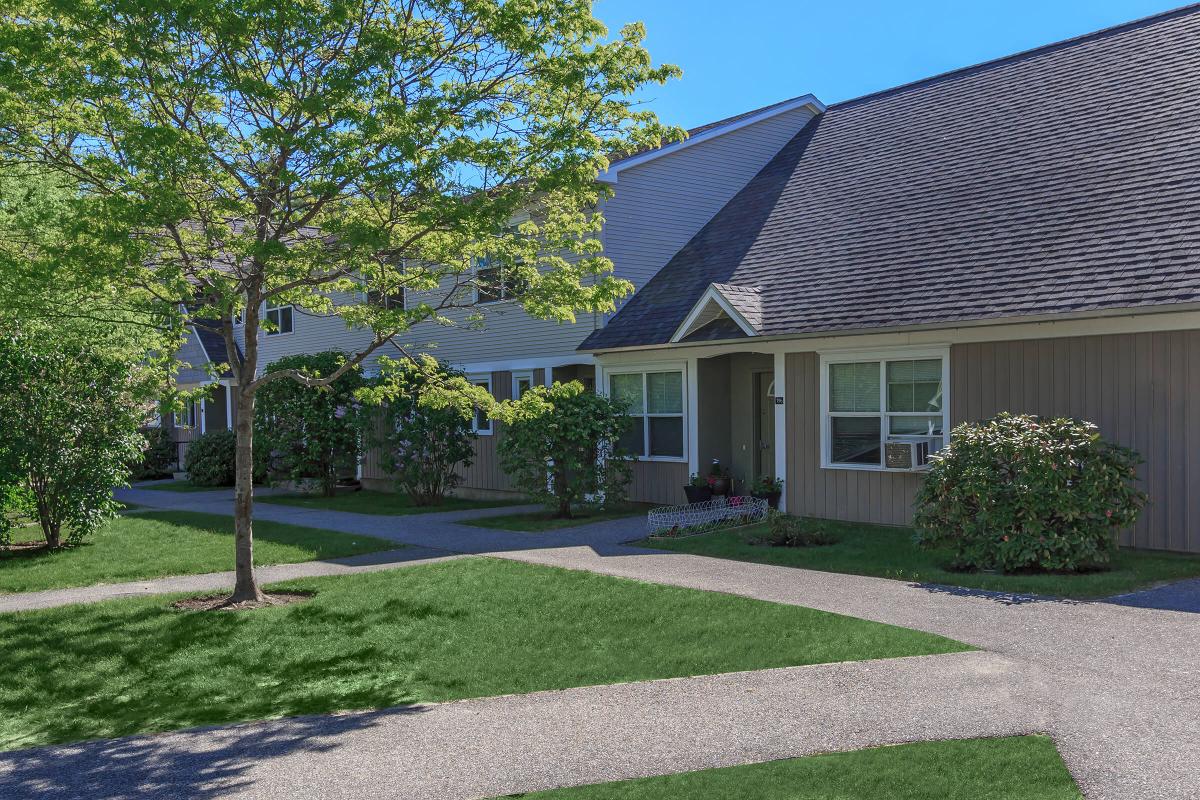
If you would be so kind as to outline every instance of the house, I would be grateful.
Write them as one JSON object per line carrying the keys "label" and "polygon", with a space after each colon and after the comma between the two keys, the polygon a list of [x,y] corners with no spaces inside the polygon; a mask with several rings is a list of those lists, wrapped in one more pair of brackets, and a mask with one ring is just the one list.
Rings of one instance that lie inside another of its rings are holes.
{"label": "house", "polygon": [[687,476],[718,459],[742,477],[771,476],[785,480],[784,508],[799,514],[880,523],[909,523],[925,450],[942,448],[955,425],[1007,411],[1081,417],[1098,423],[1104,436],[1134,448],[1146,459],[1139,476],[1152,501],[1125,544],[1200,553],[1200,89],[1200,7],[1190,7],[829,106],[811,120],[579,350],[595,359],[602,390],[628,398],[641,422],[636,499],[679,503]]}
{"label": "house", "polygon": [[[624,445],[637,454],[631,496],[637,500],[678,504],[688,475],[718,460],[743,480],[774,476],[785,480],[784,508],[800,514],[882,523],[907,524],[928,452],[945,446],[953,426],[1007,411],[1084,417],[1147,459],[1139,476],[1152,501],[1126,544],[1200,553],[1200,139],[1199,6],[1193,6],[829,106],[808,94],[695,129],[687,141],[616,160],[602,179],[615,190],[604,206],[603,250],[638,291],[610,318],[590,317],[569,326],[532,319],[502,293],[483,305],[487,328],[418,326],[405,343],[462,369],[501,400],[542,383],[576,378],[627,400],[637,423]],[[261,342],[262,364],[293,353],[356,348],[365,336],[334,317],[312,316],[286,306],[262,310],[278,327]],[[476,496],[512,490],[495,457],[497,424],[481,420],[475,460],[461,490]],[[365,485],[391,484],[374,453],[360,467]],[[194,427],[220,423],[205,404]]]}
{"label": "house", "polygon": [[[640,288],[796,135],[823,107],[807,94],[694,129],[684,142],[614,160],[600,180],[612,186],[614,196],[603,203],[604,227],[600,234],[606,254],[615,262],[615,274]],[[594,357],[577,349],[586,337],[605,323],[603,316],[583,315],[572,325],[527,316],[518,303],[501,293],[471,310],[451,310],[445,316],[462,324],[453,328],[430,323],[416,326],[400,343],[410,352],[426,352],[463,371],[499,399],[507,399],[532,386],[577,379],[589,386],[595,386]],[[263,316],[274,324],[275,330],[261,334],[259,357],[263,367],[285,356],[331,350],[354,351],[370,338],[366,332],[347,327],[341,317],[316,315],[288,306],[263,308]],[[460,493],[479,496],[513,491],[508,478],[500,468],[496,451],[500,424],[483,418],[477,421],[476,455],[471,466],[464,469]],[[201,370],[206,356],[215,364],[225,361],[223,340],[213,332],[197,326],[179,358],[198,367],[181,373],[179,384],[188,389],[214,381]],[[209,407],[232,408],[232,398],[206,401],[196,420],[184,416],[175,432],[182,452],[194,434],[221,424]],[[381,466],[378,452],[368,452],[359,472],[365,486],[390,489],[393,480]],[[485,330],[466,323],[472,310],[485,314]],[[389,302],[420,302],[422,296],[401,294]],[[376,360],[372,357],[363,366],[370,373]],[[335,294],[334,303],[353,299]],[[386,349],[381,354],[395,356],[397,351]],[[428,300],[437,303],[436,292]]]}

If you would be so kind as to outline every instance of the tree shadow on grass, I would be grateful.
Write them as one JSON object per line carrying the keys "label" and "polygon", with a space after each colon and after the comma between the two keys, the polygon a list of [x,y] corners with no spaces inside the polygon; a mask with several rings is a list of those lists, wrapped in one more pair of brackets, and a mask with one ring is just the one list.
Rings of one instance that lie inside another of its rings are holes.
{"label": "tree shadow on grass", "polygon": [[301,717],[218,729],[199,729],[178,734],[96,741],[79,744],[0,753],[0,796],[8,800],[47,800],[123,800],[137,798],[217,798],[254,784],[248,770],[262,762],[298,753],[326,753],[341,746],[337,737],[374,727],[392,716],[421,713],[421,708],[403,707],[342,715]]}

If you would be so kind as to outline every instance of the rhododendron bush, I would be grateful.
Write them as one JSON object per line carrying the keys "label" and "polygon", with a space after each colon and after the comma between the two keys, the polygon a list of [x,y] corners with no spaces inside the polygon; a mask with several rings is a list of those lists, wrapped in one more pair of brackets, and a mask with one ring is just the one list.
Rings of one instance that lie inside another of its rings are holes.
{"label": "rhododendron bush", "polygon": [[1081,420],[1002,413],[986,422],[960,425],[952,431],[950,447],[931,457],[931,467],[918,494],[915,520],[920,544],[931,547],[950,545],[955,551],[956,566],[965,569],[993,569],[1005,571],[1075,571],[1104,568],[1115,551],[1118,531],[1133,525],[1148,498],[1135,484],[1137,466],[1142,459],[1131,449],[1103,440],[1096,425]]}

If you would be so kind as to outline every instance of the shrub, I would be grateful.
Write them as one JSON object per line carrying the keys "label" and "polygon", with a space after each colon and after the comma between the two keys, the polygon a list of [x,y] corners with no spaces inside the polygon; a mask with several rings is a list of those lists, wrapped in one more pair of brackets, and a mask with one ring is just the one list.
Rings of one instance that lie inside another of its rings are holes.
{"label": "shrub", "polygon": [[393,473],[398,490],[408,494],[417,506],[440,505],[446,493],[460,483],[459,466],[470,466],[474,452],[472,422],[477,405],[490,406],[490,397],[485,390],[470,384],[462,373],[445,367],[428,355],[413,359],[394,360],[383,358],[379,360],[380,374],[366,397],[383,403],[381,428],[372,441],[381,447],[383,467]]}
{"label": "shrub", "polygon": [[177,447],[168,430],[163,427],[153,427],[142,430],[147,443],[146,448],[132,467],[132,479],[137,480],[149,480],[171,476],[171,466],[177,461]]}
{"label": "shrub", "polygon": [[1078,420],[1003,413],[982,424],[962,424],[954,430],[949,448],[931,458],[932,466],[919,492],[915,520],[920,544],[930,547],[948,544],[954,548],[957,567],[967,569],[1074,571],[1107,565],[1115,549],[1118,530],[1134,524],[1147,497],[1134,486],[1135,469],[1140,459],[1134,451],[1102,440],[1094,424]]}
{"label": "shrub", "polygon": [[613,447],[630,423],[620,403],[587,390],[581,383],[574,381],[549,387],[534,387],[519,399],[500,404],[495,416],[506,424],[498,449],[502,467],[520,489],[553,509],[558,517],[571,518],[573,504],[615,505],[624,502],[630,477],[629,457]]}
{"label": "shrub", "polygon": [[[287,377],[265,383],[256,395],[256,449],[270,455],[271,466],[298,483],[313,482],[325,496],[333,496],[339,477],[353,477],[360,456],[363,434],[363,414],[355,393],[364,386],[361,369],[356,365],[327,387],[309,387]],[[265,375],[294,369],[313,377],[322,377],[332,373],[345,362],[343,353],[330,351],[313,354],[302,354],[279,359],[266,368]]]}
{"label": "shrub", "polygon": [[7,333],[0,336],[0,476],[0,539],[4,539],[13,518],[36,519],[50,548],[75,543],[112,518],[119,507],[112,497],[112,487],[128,482],[131,464],[138,460],[146,442],[137,430],[144,420],[142,409],[151,387],[140,365],[87,343],[66,343],[59,337],[39,334]]}
{"label": "shrub", "polygon": [[185,468],[192,483],[199,486],[222,487],[234,485],[236,450],[236,433],[228,430],[213,430],[202,434],[190,442],[185,453]]}
{"label": "shrub", "polygon": [[793,516],[773,510],[768,513],[768,531],[756,540],[757,544],[780,547],[804,547],[830,545],[837,542],[838,538],[827,521]]}

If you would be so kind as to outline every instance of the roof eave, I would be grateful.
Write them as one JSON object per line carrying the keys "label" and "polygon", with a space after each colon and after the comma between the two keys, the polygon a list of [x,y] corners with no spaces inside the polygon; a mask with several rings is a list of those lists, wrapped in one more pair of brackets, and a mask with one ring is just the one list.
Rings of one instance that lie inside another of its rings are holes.
{"label": "roof eave", "polygon": [[688,138],[614,162],[596,178],[602,183],[616,184],[622,171],[679,151],[784,113],[806,107],[810,108],[814,115],[822,113],[827,107],[813,95],[809,94],[736,120],[725,125],[720,125]]}

